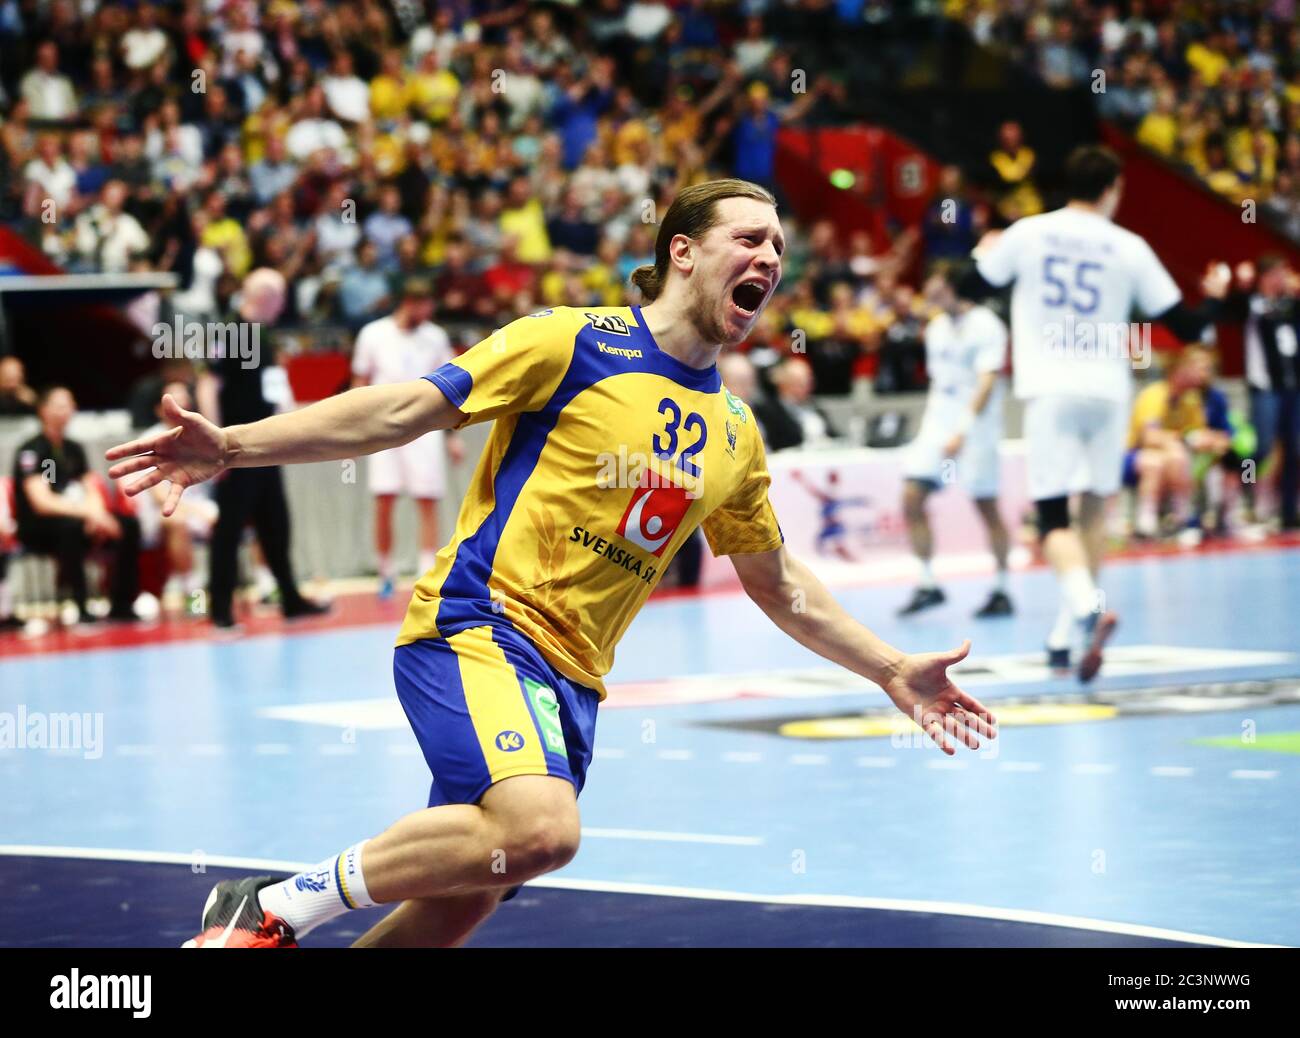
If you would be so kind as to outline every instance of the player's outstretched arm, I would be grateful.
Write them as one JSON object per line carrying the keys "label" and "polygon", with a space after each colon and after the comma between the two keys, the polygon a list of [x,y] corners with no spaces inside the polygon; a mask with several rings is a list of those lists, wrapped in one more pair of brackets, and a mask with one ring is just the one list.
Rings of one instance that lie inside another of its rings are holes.
{"label": "player's outstretched arm", "polygon": [[996,719],[978,700],[963,691],[948,678],[947,669],[963,660],[970,650],[969,640],[957,649],[938,653],[906,654],[888,644],[846,613],[816,576],[782,547],[770,552],[730,556],[746,592],[780,629],[814,652],[879,684],[899,709],[914,720],[946,754],[956,753],[950,736],[974,750],[980,746],[979,737],[996,738]]}
{"label": "player's outstretched arm", "polygon": [[431,381],[422,380],[358,388],[298,410],[252,423],[220,428],[198,413],[181,409],[169,395],[163,399],[163,418],[172,427],[163,432],[113,447],[105,453],[108,460],[118,462],[108,472],[114,480],[136,473],[146,473],[123,487],[131,497],[166,480],[172,484],[162,514],[172,515],[186,487],[211,479],[228,468],[269,466],[353,458],[404,444],[431,430],[452,428],[466,418]]}

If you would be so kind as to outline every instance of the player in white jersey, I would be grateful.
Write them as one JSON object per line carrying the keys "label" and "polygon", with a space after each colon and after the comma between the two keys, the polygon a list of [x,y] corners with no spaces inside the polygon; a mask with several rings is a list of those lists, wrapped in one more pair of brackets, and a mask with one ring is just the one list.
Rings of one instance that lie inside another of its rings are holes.
{"label": "player in white jersey", "polygon": [[[381,599],[393,594],[392,515],[397,496],[405,492],[415,498],[419,519],[419,570],[425,572],[432,567],[438,544],[436,504],[445,491],[444,449],[455,464],[463,458],[463,445],[455,431],[434,430],[400,447],[374,454],[369,461],[368,486],[375,499],[375,535]],[[432,287],[426,279],[410,278],[403,285],[401,299],[393,314],[365,325],[357,335],[352,362],[353,386],[393,384],[417,379],[452,359],[453,353],[446,331],[432,322]]]}
{"label": "player in white jersey", "polygon": [[997,583],[987,602],[975,615],[980,618],[1010,615],[1014,611],[1005,587],[1009,536],[998,510],[998,447],[1003,425],[1003,379],[1008,339],[1007,326],[988,308],[958,297],[953,265],[939,261],[931,269],[923,288],[927,302],[938,311],[926,327],[925,338],[929,391],[921,426],[905,455],[903,505],[911,546],[921,565],[921,579],[910,600],[898,613],[903,617],[943,603],[946,597],[935,581],[931,563],[933,538],[925,507],[928,496],[941,486],[959,482],[970,494],[985,525],[997,565]]}
{"label": "player in white jersey", "polygon": [[[1084,651],[1077,670],[1082,681],[1092,681],[1101,665],[1103,647],[1119,619],[1107,608],[1097,585],[1103,547],[1105,509],[1120,483],[1134,367],[1149,363],[1149,338],[1130,322],[1134,310],[1167,325],[1184,341],[1200,339],[1215,306],[1194,314],[1182,305],[1180,290],[1145,240],[1113,223],[1123,187],[1121,160],[1106,148],[1087,146],[1075,150],[1066,163],[1067,206],[1054,211],[1021,219],[999,235],[986,236],[976,251],[977,274],[963,282],[962,291],[976,295],[1014,283],[1011,297],[1014,393],[1025,402],[1024,434],[1027,441],[1029,490],[1036,504],[1044,554],[1056,574],[1062,593],[1061,612],[1047,643],[1051,664],[1068,667],[1071,642],[1080,634]],[[1221,299],[1228,282],[1216,268],[1201,286],[1208,297]],[[1070,526],[1069,496],[1079,492],[1078,532]]]}
{"label": "player in white jersey", "polygon": [[1011,540],[997,508],[997,443],[1002,435],[1002,368],[1006,368],[1006,327],[994,311],[957,296],[953,264],[941,262],[932,266],[924,287],[927,302],[938,311],[926,328],[926,370],[930,376],[930,392],[917,436],[906,449],[902,503],[911,548],[920,562],[920,580],[910,600],[898,613],[902,618],[945,602],[943,590],[936,583],[931,561],[933,538],[926,510],[927,497],[939,487],[959,482],[975,502],[997,562],[997,584],[975,617],[1008,617],[1014,611],[1006,589],[1006,560]]}

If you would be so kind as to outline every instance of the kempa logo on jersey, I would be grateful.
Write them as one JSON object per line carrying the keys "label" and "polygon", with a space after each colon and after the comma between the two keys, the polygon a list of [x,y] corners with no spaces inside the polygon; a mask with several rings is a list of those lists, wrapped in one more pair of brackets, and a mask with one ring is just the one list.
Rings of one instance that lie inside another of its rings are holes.
{"label": "kempa logo on jersey", "polygon": [[159,322],[152,327],[152,355],[158,359],[219,360],[238,359],[244,369],[256,368],[260,363],[260,323],[235,321],[225,323],[188,321],[179,313],[171,324]]}
{"label": "kempa logo on jersey", "polygon": [[1128,360],[1134,370],[1145,370],[1150,366],[1152,351],[1152,327],[1150,322],[1097,322],[1084,319],[1076,320],[1073,314],[1066,314],[1062,322],[1052,322],[1043,327],[1046,352],[1053,357],[1072,360]]}
{"label": "kempa logo on jersey", "polygon": [[495,743],[498,749],[504,752],[513,752],[517,751],[523,747],[525,741],[523,736],[519,732],[512,730],[503,730],[495,737]]}
{"label": "kempa logo on jersey", "polygon": [[597,347],[600,352],[621,357],[625,359],[640,359],[643,355],[642,350],[629,348],[611,347],[602,341],[597,341]]}
{"label": "kempa logo on jersey", "polygon": [[630,336],[630,331],[626,322],[621,316],[611,314],[602,315],[584,312],[584,316],[588,318],[592,326],[596,330],[617,335]]}
{"label": "kempa logo on jersey", "polygon": [[51,978],[50,1006],[55,1009],[131,1009],[133,1018],[142,1019],[151,1016],[151,976],[123,975],[113,976],[83,975],[74,967],[68,975],[60,974]]}

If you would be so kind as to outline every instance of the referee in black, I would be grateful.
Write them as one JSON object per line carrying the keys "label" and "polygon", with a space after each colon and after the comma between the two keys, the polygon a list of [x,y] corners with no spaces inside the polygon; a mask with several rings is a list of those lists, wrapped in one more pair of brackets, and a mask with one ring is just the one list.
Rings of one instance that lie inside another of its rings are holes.
{"label": "referee in black", "polygon": [[1248,262],[1237,266],[1238,292],[1229,297],[1226,317],[1244,323],[1245,374],[1250,394],[1251,418],[1258,440],[1257,458],[1261,462],[1268,457],[1274,443],[1280,444],[1279,510],[1282,530],[1300,530],[1300,322],[1299,278],[1281,255],[1271,254],[1261,257],[1257,269]]}
{"label": "referee in black", "polygon": [[[252,524],[267,564],[278,585],[282,610],[286,620],[326,613],[329,607],[305,599],[297,588],[290,560],[290,523],[281,470],[277,466],[229,470],[216,484],[215,500],[220,510],[210,544],[210,617],[216,628],[234,628],[233,601],[238,569],[238,549],[244,526]],[[262,385],[263,357],[250,366],[228,334],[226,356],[210,360],[210,370],[216,381],[216,413],[205,416],[221,425],[251,423],[272,415],[275,409],[265,398]],[[283,275],[268,267],[250,272],[242,283],[236,319],[250,334],[253,327],[261,328],[273,325],[283,310],[287,289]]]}

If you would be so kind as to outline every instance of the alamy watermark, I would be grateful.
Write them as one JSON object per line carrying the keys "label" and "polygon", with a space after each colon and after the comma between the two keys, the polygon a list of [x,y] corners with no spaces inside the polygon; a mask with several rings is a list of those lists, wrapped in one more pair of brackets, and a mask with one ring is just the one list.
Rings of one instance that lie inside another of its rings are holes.
{"label": "alamy watermark", "polygon": [[1044,341],[1048,355],[1056,358],[1075,360],[1127,360],[1134,370],[1145,370],[1150,366],[1152,355],[1152,326],[1150,322],[1103,322],[1075,319],[1073,314],[1066,314],[1062,322],[1049,322],[1044,328]]}
{"label": "alamy watermark", "polygon": [[100,759],[103,753],[103,713],[45,713],[37,711],[29,712],[25,704],[19,704],[16,712],[0,711],[0,749],[65,750],[80,750],[86,760]]}
{"label": "alamy watermark", "polygon": [[178,313],[172,323],[159,322],[153,326],[152,354],[157,359],[219,360],[238,359],[244,369],[258,368],[261,358],[260,323],[240,321],[222,322],[201,322],[188,320]]}

